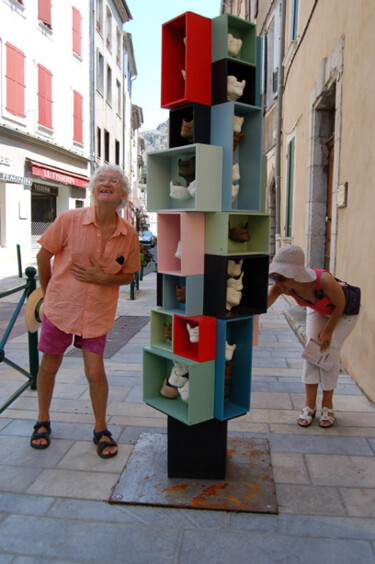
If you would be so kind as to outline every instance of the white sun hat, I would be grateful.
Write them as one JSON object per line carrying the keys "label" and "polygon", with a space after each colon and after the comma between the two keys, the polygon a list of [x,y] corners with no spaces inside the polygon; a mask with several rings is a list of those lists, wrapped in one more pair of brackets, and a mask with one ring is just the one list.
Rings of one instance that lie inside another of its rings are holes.
{"label": "white sun hat", "polygon": [[287,278],[291,278],[298,282],[302,283],[316,281],[316,275],[315,271],[304,266],[305,260],[304,252],[299,246],[293,245],[288,245],[278,250],[271,263],[269,269],[270,276],[273,274],[279,274]]}

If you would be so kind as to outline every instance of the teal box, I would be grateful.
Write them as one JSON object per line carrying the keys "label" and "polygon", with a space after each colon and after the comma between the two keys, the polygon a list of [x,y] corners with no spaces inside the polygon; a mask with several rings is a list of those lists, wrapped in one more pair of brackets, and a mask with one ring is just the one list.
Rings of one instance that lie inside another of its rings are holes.
{"label": "teal box", "polygon": [[[231,58],[254,65],[257,65],[257,46],[256,25],[247,21],[242,18],[229,14],[224,14],[212,19],[211,23],[212,29],[212,62],[227,58]],[[242,43],[239,53],[235,54],[228,52],[228,35],[230,32],[235,39],[240,39]]]}
{"label": "teal box", "polygon": [[[150,343],[152,347],[161,349],[169,352],[173,352],[173,342],[174,338],[173,331],[173,313],[168,312],[161,308],[151,308],[151,320]],[[166,326],[170,327],[171,338],[167,338],[165,334],[165,328]]]}
{"label": "teal box", "polygon": [[[244,212],[234,212],[230,213],[226,212],[220,212],[206,213],[205,253],[217,255],[234,255],[269,254],[269,248],[270,217],[268,214]],[[249,238],[248,241],[239,242],[229,237],[230,230],[240,229],[245,228]]]}
{"label": "teal box", "polygon": [[[149,153],[147,158],[148,168],[147,201],[147,211],[220,211],[222,196],[222,166],[223,150],[221,146],[201,144],[194,144],[184,147],[180,147]],[[185,161],[190,159],[195,156],[195,193],[184,199],[178,199],[170,197],[170,182],[177,183],[187,188],[186,180],[179,175],[179,160]]]}
{"label": "teal box", "polygon": [[[187,358],[178,356],[166,351],[146,347],[143,351],[143,399],[145,403],[187,425],[192,425],[213,419],[214,415],[215,369],[215,360],[199,363]],[[170,376],[174,360],[189,367],[189,397],[188,402],[183,401],[180,396],[174,399],[169,399],[159,395],[164,379]]]}
{"label": "teal box", "polygon": [[[217,351],[215,370],[215,408],[214,412],[215,418],[222,421],[234,418],[245,414],[250,408],[252,364],[253,321],[253,317],[245,317],[240,319],[224,320],[217,319],[216,345]],[[236,345],[231,361],[225,361],[225,356],[226,342],[230,345]],[[233,363],[229,374],[226,380],[226,367],[228,367],[230,362]]]}
{"label": "teal box", "polygon": [[[235,102],[225,102],[211,107],[211,140],[214,145],[220,144],[223,148],[223,165],[222,178],[223,182],[222,195],[222,211],[242,211],[265,212],[265,188],[261,182],[262,174],[262,112],[261,108]],[[235,116],[243,119],[240,133],[244,135],[233,152],[233,141]],[[240,180],[233,180],[233,165],[238,165]],[[232,184],[238,185],[239,189],[236,198],[232,198]]]}

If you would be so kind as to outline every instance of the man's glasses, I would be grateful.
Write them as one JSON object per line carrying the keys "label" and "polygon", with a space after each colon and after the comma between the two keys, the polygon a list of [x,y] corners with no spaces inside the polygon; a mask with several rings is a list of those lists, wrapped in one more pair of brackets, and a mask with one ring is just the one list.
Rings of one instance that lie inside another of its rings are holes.
{"label": "man's glasses", "polygon": [[113,185],[117,185],[120,184],[120,179],[116,177],[111,177],[99,176],[97,180],[98,183],[103,183],[108,182]]}
{"label": "man's glasses", "polygon": [[275,282],[283,282],[288,279],[287,278],[281,275],[277,274],[272,274],[271,276],[270,274],[270,279]]}

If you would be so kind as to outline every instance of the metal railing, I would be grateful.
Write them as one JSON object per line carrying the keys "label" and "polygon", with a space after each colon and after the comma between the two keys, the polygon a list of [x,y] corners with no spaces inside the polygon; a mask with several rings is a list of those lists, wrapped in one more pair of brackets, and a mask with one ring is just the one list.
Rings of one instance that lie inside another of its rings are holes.
{"label": "metal railing", "polygon": [[36,282],[35,277],[37,272],[34,267],[28,267],[25,271],[27,278],[25,283],[12,289],[0,292],[0,299],[21,291],[23,292],[10,321],[0,342],[0,363],[3,362],[12,368],[24,375],[28,380],[10,396],[0,407],[0,414],[15,401],[27,388],[36,389],[36,382],[39,365],[39,359],[37,346],[38,344],[38,334],[28,332],[29,371],[29,372],[8,358],[5,351],[5,346],[24,303],[26,299],[36,288]]}

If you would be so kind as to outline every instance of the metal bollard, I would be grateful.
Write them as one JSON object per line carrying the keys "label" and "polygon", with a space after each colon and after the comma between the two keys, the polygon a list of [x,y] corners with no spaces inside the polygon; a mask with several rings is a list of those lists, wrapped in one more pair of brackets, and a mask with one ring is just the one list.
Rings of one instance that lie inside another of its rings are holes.
{"label": "metal bollard", "polygon": [[[30,387],[32,390],[36,390],[37,384],[37,375],[39,367],[38,340],[38,332],[32,333],[28,332],[29,365],[30,369],[31,381]],[[33,267],[27,267],[25,271],[27,278],[26,284],[27,286],[27,298],[36,288],[36,282],[35,277],[37,273],[36,269]]]}

